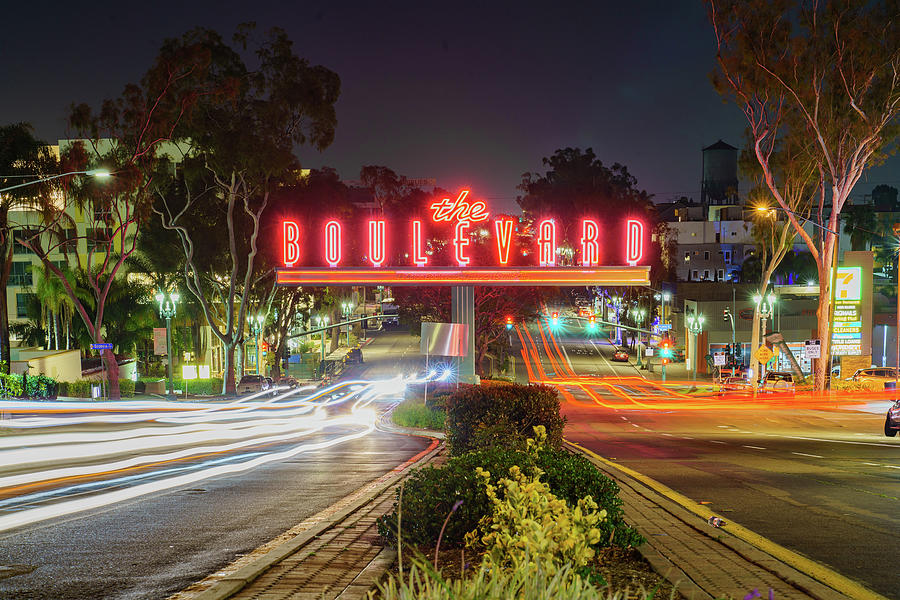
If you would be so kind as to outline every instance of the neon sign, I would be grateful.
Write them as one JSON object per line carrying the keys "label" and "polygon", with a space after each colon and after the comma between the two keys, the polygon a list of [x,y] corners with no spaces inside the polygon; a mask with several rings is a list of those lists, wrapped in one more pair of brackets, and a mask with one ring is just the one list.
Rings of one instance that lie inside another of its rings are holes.
{"label": "neon sign", "polygon": [[[484,202],[468,202],[468,190],[463,190],[454,201],[447,198],[429,205],[432,219],[442,233],[435,247],[439,251],[445,248],[451,262],[463,268],[472,265],[475,248],[494,249],[494,264],[507,268],[516,257],[515,264],[522,264],[523,257],[536,255],[535,262],[541,267],[555,267],[559,265],[558,246],[563,229],[554,218],[544,218],[535,223],[534,236],[529,242],[518,236],[517,219],[501,215],[493,219],[493,228],[486,226],[476,228],[475,224],[487,220],[490,214]],[[432,261],[426,221],[415,219],[408,222],[407,236],[396,236],[391,233],[392,223],[382,218],[373,218],[360,223],[362,238],[358,242],[354,233],[345,237],[343,223],[336,219],[327,220],[321,227],[322,261],[333,269],[343,265],[345,249],[353,248],[362,254],[365,265],[377,268],[405,266],[389,262],[388,255],[398,256],[398,246],[407,246],[405,265],[423,269],[430,267]],[[634,267],[645,259],[645,223],[632,217],[626,220],[624,229],[608,230],[597,218],[581,218],[577,226],[566,229],[575,233],[576,257],[569,254],[564,264],[588,269],[600,266],[601,254],[608,257],[610,241],[618,238],[624,242],[624,263]],[[282,222],[282,258],[284,266],[294,268],[307,253],[301,248],[301,242],[317,238],[309,231],[303,231],[298,220],[287,219]],[[480,250],[478,263],[484,266],[484,253]],[[451,227],[438,227],[446,223]],[[494,240],[483,239],[493,236]]]}
{"label": "neon sign", "polygon": [[486,205],[483,201],[478,201],[471,203],[464,201],[470,192],[467,190],[463,190],[455,201],[451,202],[449,198],[446,198],[429,206],[432,211],[432,220],[436,222],[446,222],[459,221],[480,222],[488,219],[490,213],[486,212]]}

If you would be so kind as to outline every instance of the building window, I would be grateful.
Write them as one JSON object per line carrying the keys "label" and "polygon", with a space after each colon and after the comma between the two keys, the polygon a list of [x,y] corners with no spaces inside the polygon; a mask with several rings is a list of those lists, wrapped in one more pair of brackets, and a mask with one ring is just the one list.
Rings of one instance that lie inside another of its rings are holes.
{"label": "building window", "polygon": [[728,251],[724,251],[724,260],[726,264],[730,264],[731,262],[731,252],[730,250]]}
{"label": "building window", "polygon": [[718,232],[716,232],[715,237],[715,242],[718,243],[720,242],[720,233]]}
{"label": "building window", "polygon": [[690,261],[690,252],[685,252],[684,255],[684,261],[686,262]]}
{"label": "building window", "polygon": [[93,209],[94,221],[100,223],[109,223],[112,219],[112,209],[111,204],[104,203],[100,205],[94,205]]}
{"label": "building window", "polygon": [[59,242],[58,252],[64,253],[77,252],[77,241],[78,236],[76,228],[65,228],[62,232]]}
{"label": "building window", "polygon": [[18,293],[16,296],[16,317],[19,319],[26,319],[29,315],[27,310],[29,302],[33,294],[27,293]]}
{"label": "building window", "polygon": [[710,255],[709,251],[704,251],[704,260],[708,260],[710,259]]}
{"label": "building window", "polygon": [[32,274],[29,268],[32,262],[20,261],[12,261],[8,285],[11,286],[29,286],[33,285]]}
{"label": "building window", "polygon": [[102,251],[110,249],[110,239],[112,234],[112,230],[108,228],[93,228],[87,230],[87,251]]}
{"label": "building window", "polygon": [[709,280],[710,278],[710,271],[708,270],[704,270],[704,280]]}
{"label": "building window", "polygon": [[23,229],[16,232],[14,236],[14,241],[13,254],[30,254],[33,252],[24,245],[20,243],[19,239],[29,239],[35,236],[37,232],[29,229]]}
{"label": "building window", "polygon": [[724,281],[725,278],[724,269],[719,269],[717,272],[717,280],[720,281]]}
{"label": "building window", "polygon": [[693,280],[698,280],[698,272],[699,271],[695,270],[693,271],[692,272],[692,276]]}

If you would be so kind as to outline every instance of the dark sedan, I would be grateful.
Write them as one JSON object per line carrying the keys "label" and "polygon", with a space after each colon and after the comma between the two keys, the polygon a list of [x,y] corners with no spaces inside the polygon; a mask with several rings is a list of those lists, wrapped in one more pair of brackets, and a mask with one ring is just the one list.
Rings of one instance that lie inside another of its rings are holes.
{"label": "dark sedan", "polygon": [[897,400],[887,412],[884,427],[884,432],[887,437],[896,437],[900,429],[900,400]]}

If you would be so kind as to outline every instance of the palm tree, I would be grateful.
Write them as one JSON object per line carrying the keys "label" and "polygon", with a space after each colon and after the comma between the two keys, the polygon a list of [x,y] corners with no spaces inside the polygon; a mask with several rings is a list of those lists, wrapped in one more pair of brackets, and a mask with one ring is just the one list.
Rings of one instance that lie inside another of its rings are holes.
{"label": "palm tree", "polygon": [[[34,293],[41,304],[40,325],[46,329],[47,339],[47,350],[51,349],[51,330],[53,339],[53,349],[60,350],[59,337],[60,322],[65,323],[65,330],[64,341],[65,349],[69,349],[71,323],[75,308],[73,303],[64,289],[60,279],[50,272],[46,265],[42,266],[34,288]],[[66,267],[63,271],[71,283],[71,271]]]}

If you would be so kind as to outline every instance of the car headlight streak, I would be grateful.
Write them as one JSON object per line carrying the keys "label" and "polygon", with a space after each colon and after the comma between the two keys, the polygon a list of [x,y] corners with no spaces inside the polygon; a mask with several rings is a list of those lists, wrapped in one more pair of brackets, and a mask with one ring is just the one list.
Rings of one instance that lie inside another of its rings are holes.
{"label": "car headlight streak", "polygon": [[[104,506],[143,495],[184,486],[206,478],[242,472],[258,466],[356,439],[374,431],[377,414],[372,402],[402,394],[412,377],[398,377],[386,380],[356,380],[337,383],[320,389],[300,388],[270,390],[222,403],[138,402],[96,403],[78,402],[1,402],[0,409],[13,417],[2,422],[2,428],[17,430],[16,435],[0,436],[0,505],[8,513],[0,515],[0,531]],[[57,429],[78,426],[77,432]]]}

